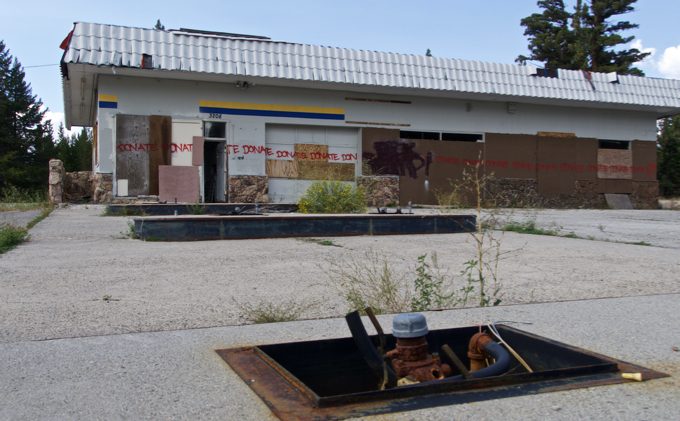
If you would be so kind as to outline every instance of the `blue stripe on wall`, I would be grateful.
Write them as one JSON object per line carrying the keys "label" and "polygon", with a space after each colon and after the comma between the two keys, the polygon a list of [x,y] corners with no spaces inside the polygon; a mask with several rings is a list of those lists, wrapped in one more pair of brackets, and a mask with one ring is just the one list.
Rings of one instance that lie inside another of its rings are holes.
{"label": "blue stripe on wall", "polygon": [[335,120],[344,120],[344,114],[330,114],[320,113],[298,112],[279,111],[261,110],[235,109],[231,109],[207,107],[199,107],[199,111],[202,113],[225,114],[232,115],[259,116],[279,117],[300,118]]}
{"label": "blue stripe on wall", "polygon": [[117,102],[99,101],[99,108],[106,108],[113,109],[117,109]]}

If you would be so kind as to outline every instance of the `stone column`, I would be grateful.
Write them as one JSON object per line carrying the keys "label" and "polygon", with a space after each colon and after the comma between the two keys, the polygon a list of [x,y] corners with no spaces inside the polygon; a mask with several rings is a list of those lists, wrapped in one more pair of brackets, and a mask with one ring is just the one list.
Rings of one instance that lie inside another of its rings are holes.
{"label": "stone column", "polygon": [[48,179],[49,189],[48,193],[50,203],[55,204],[61,204],[63,201],[63,192],[64,176],[65,172],[63,162],[58,159],[51,159],[49,162],[49,181]]}
{"label": "stone column", "polygon": [[111,203],[113,196],[113,183],[112,174],[106,173],[94,173],[92,178],[93,182],[93,203]]}

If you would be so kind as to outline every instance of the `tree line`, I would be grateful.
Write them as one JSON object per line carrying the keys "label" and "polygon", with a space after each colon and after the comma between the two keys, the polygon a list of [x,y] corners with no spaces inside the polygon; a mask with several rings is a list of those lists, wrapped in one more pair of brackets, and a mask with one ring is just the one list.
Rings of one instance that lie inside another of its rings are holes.
{"label": "tree line", "polygon": [[78,133],[67,135],[61,125],[55,137],[52,122],[45,119],[46,109],[40,99],[32,93],[31,86],[25,81],[25,72],[19,61],[11,55],[4,42],[0,40],[0,193],[11,187],[31,192],[46,190],[48,177],[48,161],[54,157],[64,161],[66,171],[91,170],[92,138],[92,131],[84,128]]}

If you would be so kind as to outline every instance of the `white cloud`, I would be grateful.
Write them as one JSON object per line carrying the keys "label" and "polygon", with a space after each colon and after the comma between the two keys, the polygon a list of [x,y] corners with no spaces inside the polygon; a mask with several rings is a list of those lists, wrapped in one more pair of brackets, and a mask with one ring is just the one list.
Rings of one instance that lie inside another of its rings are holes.
{"label": "white cloud", "polygon": [[637,38],[630,44],[630,48],[636,48],[642,52],[652,53],[641,62],[637,63],[636,66],[644,71],[649,76],[654,76],[666,78],[680,79],[680,45],[670,47],[666,48],[660,56],[656,54],[657,48],[652,48],[644,47],[643,42]]}
{"label": "white cloud", "polygon": [[667,78],[680,79],[680,45],[675,46],[666,48],[658,61],[657,66],[659,71],[663,76]]}
{"label": "white cloud", "polygon": [[657,69],[657,64],[654,58],[656,54],[656,48],[650,47],[644,47],[641,39],[635,39],[628,47],[637,49],[643,53],[649,53],[651,54],[640,62],[636,63],[634,66],[642,70],[647,74],[654,73]]}
{"label": "white cloud", "polygon": [[[56,141],[58,134],[58,130],[60,123],[64,125],[65,117],[63,112],[59,112],[47,111],[44,116],[44,120],[51,120],[53,129],[53,134]],[[67,130],[64,126],[64,131],[67,136],[69,136],[74,133],[79,133],[81,128],[72,127],[72,130]]]}

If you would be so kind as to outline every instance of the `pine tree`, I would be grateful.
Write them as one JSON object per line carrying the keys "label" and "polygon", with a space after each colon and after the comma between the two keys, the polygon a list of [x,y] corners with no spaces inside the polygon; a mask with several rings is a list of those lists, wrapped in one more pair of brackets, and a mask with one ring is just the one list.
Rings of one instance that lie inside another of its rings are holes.
{"label": "pine tree", "polygon": [[566,10],[563,0],[538,0],[537,5],[543,9],[543,13],[535,13],[521,20],[521,25],[526,28],[524,34],[529,37],[529,44],[530,56],[520,55],[516,60],[523,63],[529,60],[544,62],[546,67],[550,69],[573,67],[570,48],[574,41],[574,33],[570,28],[570,20],[571,16]]}
{"label": "pine tree", "polygon": [[657,177],[659,181],[659,188],[662,196],[671,197],[680,197],[680,116],[676,116],[671,118],[667,118],[661,121],[661,130],[658,139],[658,158]]}
{"label": "pine tree", "polygon": [[57,156],[64,164],[65,171],[69,172],[80,171],[91,171],[92,167],[92,130],[84,128],[78,133],[73,133],[67,136],[64,131],[63,124],[58,127],[58,140],[56,146],[56,152]]}
{"label": "pine tree", "polygon": [[615,71],[620,74],[645,75],[642,71],[632,66],[649,55],[634,48],[626,49],[616,49],[634,40],[634,36],[622,36],[621,32],[637,28],[639,25],[624,21],[617,21],[616,17],[634,10],[633,4],[638,0],[590,0],[577,0],[573,13],[566,10],[563,0],[540,0],[536,3],[543,13],[535,13],[521,20],[521,25],[525,27],[525,34],[529,40],[530,56],[519,55],[516,61],[523,63],[529,60],[535,60],[545,63],[545,67],[551,69],[560,68],[589,70],[603,72]]}
{"label": "pine tree", "polygon": [[43,104],[32,92],[30,85],[26,83],[24,70],[17,59],[12,57],[4,42],[0,40],[0,190],[10,186],[31,190],[46,189],[48,170],[48,160],[56,153],[52,139],[52,130],[51,121],[43,122],[44,116],[47,109],[43,109]]}

